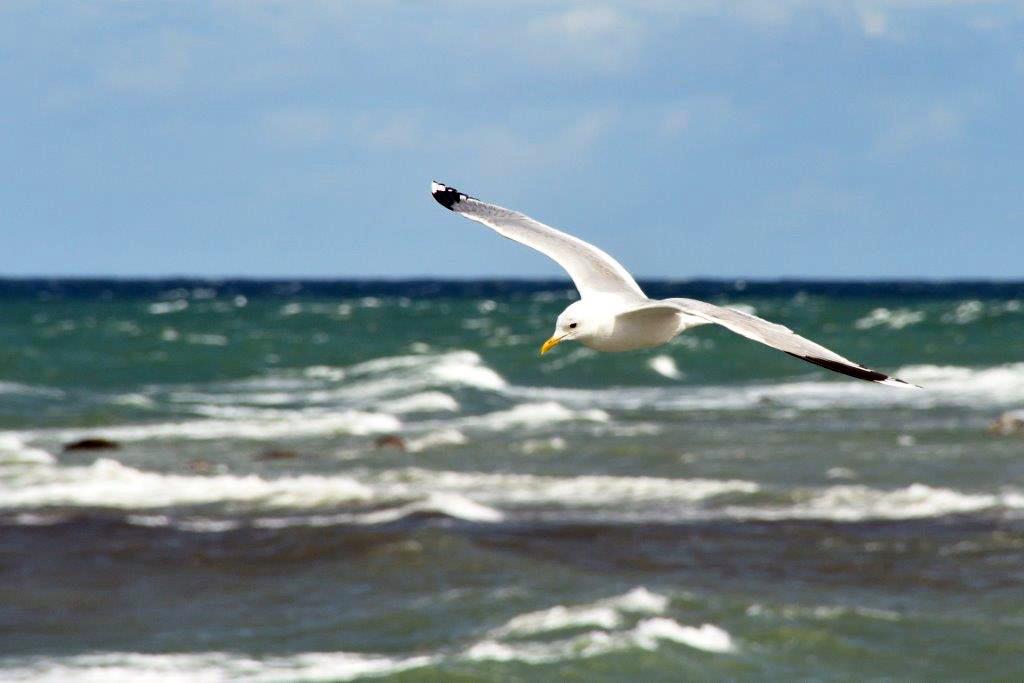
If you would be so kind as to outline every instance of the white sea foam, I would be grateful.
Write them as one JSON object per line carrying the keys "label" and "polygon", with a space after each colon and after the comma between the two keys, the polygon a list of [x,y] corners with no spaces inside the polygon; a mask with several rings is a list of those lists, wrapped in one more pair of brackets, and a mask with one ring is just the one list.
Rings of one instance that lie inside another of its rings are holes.
{"label": "white sea foam", "polygon": [[465,445],[468,441],[467,437],[461,432],[455,429],[448,428],[430,432],[418,437],[406,439],[406,450],[413,453],[445,446]]}
{"label": "white sea foam", "polygon": [[841,467],[831,467],[826,472],[826,476],[830,479],[856,479],[858,475],[855,471],[849,468]]}
{"label": "white sea foam", "polygon": [[[522,507],[591,508],[623,506],[630,515],[642,514],[636,510],[673,502],[693,512],[693,504],[721,495],[757,492],[759,487],[754,482],[609,476],[559,477],[504,473],[458,472],[413,467],[380,471],[360,468],[336,476],[307,475],[272,478],[222,473],[211,475],[164,473],[137,469],[106,457],[87,465],[57,466],[41,459],[34,467],[9,469],[0,481],[0,506],[11,508],[55,506],[110,507],[141,510],[164,507],[217,504],[248,511],[328,507],[355,502],[371,502],[389,506],[376,518],[373,513],[351,513],[356,516],[330,518],[336,523],[379,523],[417,512],[435,512],[471,521],[494,522],[503,520],[506,510]],[[423,436],[424,441],[412,444],[414,451],[431,447],[427,440],[433,438],[435,443],[458,443],[457,433],[443,431]],[[332,524],[327,518],[300,523]]]}
{"label": "white sea foam", "polygon": [[217,652],[190,654],[151,654],[112,652],[108,653],[55,657],[18,658],[4,667],[3,677],[9,681],[31,681],[35,683],[176,683],[186,680],[196,683],[221,683],[229,681],[269,682],[274,681],[344,681],[367,677],[385,676],[407,670],[428,666],[438,660],[439,656],[421,655],[398,657],[341,652],[327,653],[305,653],[284,657],[254,658],[236,654]]}
{"label": "white sea foam", "polygon": [[802,501],[786,506],[755,508],[731,505],[724,511],[730,516],[740,518],[771,519],[822,519],[842,521],[858,521],[870,519],[909,519],[968,513],[998,509],[1024,509],[1024,494],[1017,490],[1007,489],[997,493],[969,493],[917,483],[903,488],[883,490],[857,485],[843,485],[797,492]]}
{"label": "white sea foam", "polygon": [[4,381],[0,381],[0,394],[15,394],[43,396],[57,398],[64,396],[64,392],[60,390],[49,387],[30,385],[16,382]]}
{"label": "white sea foam", "polygon": [[154,303],[148,306],[148,312],[153,315],[161,315],[178,312],[185,310],[189,307],[189,302],[184,299],[178,299],[170,301]]}
{"label": "white sea foam", "polygon": [[105,457],[85,466],[35,468],[16,477],[0,479],[0,505],[9,508],[70,505],[77,506],[140,509],[216,503],[242,504],[260,508],[305,508],[369,500],[374,491],[350,477],[310,475],[266,479],[253,475],[241,476],[229,475],[201,476],[169,474],[138,470]]}
{"label": "white sea foam", "polygon": [[640,621],[633,629],[613,631],[595,630],[568,639],[542,642],[505,642],[492,638],[482,640],[464,651],[463,658],[473,661],[517,661],[533,664],[582,659],[635,648],[654,650],[664,641],[679,643],[693,648],[716,653],[734,653],[737,648],[728,632],[712,624],[703,624],[698,627],[681,625],[676,621],[663,616]]}
{"label": "white sea foam", "polygon": [[397,508],[363,515],[360,522],[370,524],[377,524],[397,520],[416,513],[438,513],[450,517],[467,521],[492,523],[504,520],[504,514],[493,508],[475,502],[466,497],[454,494],[440,493],[435,493],[428,496],[426,500],[416,502]]}
{"label": "white sea foam", "polygon": [[493,370],[485,365],[479,355],[470,351],[454,351],[440,354],[420,354],[379,358],[346,368],[350,381],[338,389],[338,396],[363,400],[388,397],[439,387],[468,387],[486,391],[501,391],[507,386],[506,381]]}
{"label": "white sea foam", "polygon": [[[438,515],[470,522],[485,523],[501,522],[505,517],[501,511],[477,503],[467,498],[452,494],[432,494],[423,499],[388,508],[377,509],[365,512],[350,512],[311,514],[294,514],[280,517],[262,516],[251,521],[252,526],[258,528],[278,529],[294,527],[327,527],[339,525],[376,525],[392,523],[415,515]],[[128,523],[138,526],[153,527],[169,527],[197,533],[218,533],[243,527],[243,522],[238,520],[203,517],[173,517],[161,514],[133,514],[126,517]],[[62,518],[54,518],[41,522],[23,522],[36,524],[45,523],[50,524],[58,522]],[[18,524],[24,523],[18,518]]]}
{"label": "white sea foam", "polygon": [[754,482],[739,480],[677,479],[668,478],[597,475],[562,477],[508,473],[462,472],[431,470],[420,468],[405,468],[375,473],[371,485],[383,495],[390,498],[412,497],[423,491],[458,493],[490,505],[537,505],[580,506],[585,507],[666,501],[693,503],[726,494],[757,492],[761,488]]}
{"label": "white sea foam", "polygon": [[867,315],[857,320],[853,325],[858,329],[869,329],[879,326],[885,326],[891,329],[899,329],[916,324],[924,320],[926,316],[924,312],[904,308],[892,310],[884,307],[874,309]]}
{"label": "white sea foam", "polygon": [[554,423],[574,421],[608,422],[611,416],[601,409],[574,410],[553,401],[520,404],[506,410],[498,411],[479,416],[466,417],[461,424],[498,431],[503,431],[514,427],[533,428]]}
{"label": "white sea foam", "polygon": [[[434,514],[470,522],[485,523],[494,523],[502,521],[506,517],[501,511],[475,502],[465,497],[454,494],[436,493],[428,495],[425,499],[415,501],[391,508],[384,508],[367,512],[347,512],[341,513],[283,517],[264,517],[254,521],[253,526],[265,528],[281,528],[302,526],[323,527],[345,524],[362,525],[388,524],[414,515],[425,514]],[[176,522],[168,521],[170,525],[181,526]]]}
{"label": "white sea foam", "polygon": [[381,402],[385,405],[398,405],[398,412],[415,412],[421,410],[458,411],[458,404],[452,396],[438,389],[469,387],[485,391],[502,391],[507,385],[503,378],[484,364],[479,355],[469,351],[454,351],[440,354],[423,353],[378,358],[347,367],[313,366],[302,369],[279,370],[270,375],[217,384],[204,391],[193,390],[175,391],[171,399],[187,403],[278,405],[292,403],[302,405],[351,405],[362,408],[369,403]]}
{"label": "white sea foam", "polygon": [[967,300],[959,303],[950,311],[942,315],[941,321],[948,324],[968,325],[984,317],[999,317],[1005,315],[1012,315],[1020,313],[1024,308],[1019,300],[996,301],[987,303],[977,300]]}
{"label": "white sea foam", "polygon": [[427,391],[383,402],[377,405],[378,409],[388,413],[397,414],[432,412],[456,412],[460,409],[458,402],[448,394],[436,391]]}
{"label": "white sea foam", "polygon": [[540,452],[565,450],[567,443],[564,438],[555,436],[545,439],[526,439],[520,446],[521,450],[527,454],[532,454]]}
{"label": "white sea foam", "polygon": [[479,355],[471,351],[454,351],[440,354],[420,354],[379,358],[351,366],[348,370],[352,376],[360,376],[380,374],[397,370],[425,370],[432,371],[436,377],[442,378],[458,384],[478,385],[482,388],[500,388],[505,386],[505,381],[484,365]]}
{"label": "white sea foam", "polygon": [[942,321],[949,323],[961,325],[966,325],[974,322],[983,316],[985,311],[984,305],[981,301],[975,300],[970,300],[959,303],[953,311],[942,316]]}
{"label": "white sea foam", "polygon": [[653,592],[643,586],[639,586],[622,595],[612,598],[606,601],[621,611],[636,613],[659,614],[665,611],[669,603],[669,597]]}
{"label": "white sea foam", "polygon": [[185,338],[186,343],[194,345],[225,346],[230,342],[226,336],[218,334],[188,334]]}
{"label": "white sea foam", "polygon": [[64,441],[94,437],[101,437],[121,441],[140,441],[156,439],[205,440],[222,439],[247,439],[260,440],[336,434],[363,435],[400,430],[402,423],[397,417],[383,413],[371,413],[352,410],[328,411],[269,411],[236,406],[219,407],[203,406],[196,412],[228,418],[160,423],[119,425],[101,428],[45,430],[22,434],[30,438],[54,438]]}
{"label": "white sea foam", "polygon": [[128,393],[119,395],[110,399],[111,404],[140,408],[150,408],[154,407],[155,403],[153,399],[146,395],[141,393]]}
{"label": "white sea foam", "polygon": [[909,381],[924,386],[930,394],[937,394],[936,402],[971,405],[1014,403],[1024,400],[1024,361],[997,366],[977,368],[954,366],[919,365],[902,367],[897,374]]}
{"label": "white sea foam", "polygon": [[[24,447],[21,441],[7,433],[0,442],[0,464],[5,464],[0,482],[0,506],[11,509],[54,506],[105,507],[139,510],[177,506],[220,505],[231,511],[311,510],[355,503],[373,503],[378,509],[368,512],[348,512],[293,519],[287,523],[315,525],[353,523],[372,524],[389,522],[412,514],[436,512],[450,517],[484,523],[502,522],[510,512],[561,519],[575,510],[611,519],[664,520],[725,518],[740,519],[815,519],[845,521],[876,519],[907,519],[1024,509],[1024,491],[1009,486],[996,491],[969,492],[918,483],[890,490],[850,484],[774,491],[792,502],[747,504],[744,497],[765,490],[754,481],[594,475],[563,477],[513,473],[434,470],[416,467],[382,470],[359,468],[331,476],[309,474],[274,478],[222,473],[211,475],[164,473],[137,469],[105,457],[87,465],[61,466],[46,452]],[[458,432],[439,431],[412,442],[412,451],[459,442]]]}
{"label": "white sea foam", "polygon": [[434,376],[449,384],[464,385],[484,389],[497,390],[506,387],[506,382],[502,377],[492,370],[481,364],[477,355],[476,362],[457,362],[455,358],[450,358],[448,362],[443,362],[432,368]]}
{"label": "white sea foam", "polygon": [[186,531],[197,533],[221,533],[242,527],[241,521],[197,517],[173,518],[167,515],[155,514],[132,514],[126,516],[125,520],[131,525],[153,528],[171,527]]}
{"label": "white sea foam", "polygon": [[23,439],[12,433],[0,433],[0,466],[12,464],[16,465],[49,464],[55,462],[54,456],[45,450],[28,446]]}
{"label": "white sea foam", "polygon": [[684,375],[679,369],[675,361],[672,357],[665,355],[659,355],[651,358],[648,362],[648,366],[656,373],[670,379],[680,379]]}
{"label": "white sea foam", "polygon": [[783,505],[745,505],[741,503],[717,504],[715,499],[724,496],[736,497],[762,492],[762,486],[752,481],[590,475],[575,477],[556,477],[526,474],[438,471],[419,468],[406,468],[375,473],[368,483],[381,497],[395,499],[414,497],[425,491],[453,493],[469,497],[482,504],[507,508],[556,505],[560,509],[601,509],[603,514],[620,514],[636,519],[720,518],[783,519],[791,518],[854,521],[869,519],[908,519],[1003,509],[1024,509],[1024,492],[1010,487],[995,493],[974,493],[919,484],[891,490],[886,490],[857,485],[841,485],[819,488],[798,489],[790,493],[795,502]]}
{"label": "white sea foam", "polygon": [[605,629],[617,628],[623,620],[616,610],[610,607],[602,606],[567,607],[559,605],[551,608],[516,616],[492,632],[497,636],[518,635],[542,633],[580,627],[599,627]]}
{"label": "white sea foam", "polygon": [[831,620],[851,615],[872,619],[887,621],[898,621],[903,617],[900,613],[889,610],[868,607],[833,605],[807,607],[794,605],[776,606],[768,606],[756,603],[749,606],[746,610],[747,615],[753,617],[765,616],[792,619],[808,618],[826,620]]}
{"label": "white sea foam", "polygon": [[512,396],[555,401],[573,408],[586,406],[591,409],[697,411],[716,410],[745,410],[766,406],[776,409],[781,407],[811,410],[847,407],[870,408],[896,406],[923,409],[944,405],[984,408],[1018,404],[1024,400],[1024,361],[1002,365],[976,368],[956,366],[915,365],[901,367],[893,371],[894,375],[924,387],[924,391],[892,391],[874,384],[846,379],[790,381],[768,384],[690,387],[618,387],[607,389],[582,389],[539,387],[509,387],[504,393]]}
{"label": "white sea foam", "polygon": [[641,622],[633,632],[635,642],[646,649],[656,649],[659,640],[668,640],[686,645],[693,648],[718,653],[734,652],[736,648],[729,633],[717,626],[710,624],[703,624],[698,627],[680,625],[677,621],[666,618],[653,618]]}
{"label": "white sea foam", "polygon": [[345,371],[341,368],[320,365],[307,367],[303,371],[304,376],[317,379],[324,379],[337,382],[345,378]]}
{"label": "white sea foam", "polygon": [[485,639],[474,644],[462,654],[462,658],[470,661],[519,662],[530,664],[539,664],[588,658],[629,647],[629,643],[623,638],[617,639],[603,631],[593,631],[565,640],[541,643],[529,642],[507,643],[492,639]]}
{"label": "white sea foam", "polygon": [[654,593],[643,587],[638,587],[625,594],[578,606],[559,606],[518,615],[491,632],[492,636],[502,637],[531,635],[581,627],[596,627],[608,630],[619,627],[623,622],[624,613],[635,613],[658,614],[663,613],[669,602],[669,597]]}

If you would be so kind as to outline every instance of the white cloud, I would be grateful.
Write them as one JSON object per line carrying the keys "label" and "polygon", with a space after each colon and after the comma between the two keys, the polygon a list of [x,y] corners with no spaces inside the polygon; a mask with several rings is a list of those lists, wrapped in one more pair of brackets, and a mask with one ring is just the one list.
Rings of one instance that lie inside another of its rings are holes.
{"label": "white cloud", "polygon": [[556,167],[581,161],[609,133],[618,117],[615,113],[605,110],[585,111],[560,129],[553,129],[542,134],[533,134],[507,126],[489,126],[461,131],[458,140],[453,142],[480,151],[476,162],[483,168],[499,168],[505,171],[512,165],[533,169],[544,167]]}
{"label": "white cloud", "polygon": [[625,20],[617,11],[610,7],[595,7],[574,8],[558,14],[545,16],[531,23],[531,30],[554,37],[560,37],[568,40],[587,41],[600,40],[613,35],[621,29]]}
{"label": "white cloud", "polygon": [[667,137],[676,137],[690,127],[692,115],[688,107],[684,106],[671,108],[662,115],[659,127],[660,132]]}
{"label": "white cloud", "polygon": [[889,31],[889,23],[887,14],[877,9],[863,8],[859,11],[860,24],[864,34],[870,37],[880,37],[886,35]]}
{"label": "white cloud", "polygon": [[902,104],[896,106],[890,117],[888,124],[876,137],[871,147],[872,155],[879,158],[892,158],[899,157],[920,148],[945,143],[956,138],[960,133],[966,121],[966,112],[944,103],[937,103],[922,106]]}
{"label": "white cloud", "polygon": [[288,147],[309,147],[323,144],[333,137],[336,130],[335,116],[328,109],[310,107],[290,107],[269,112],[264,115],[260,123],[260,133],[266,138],[276,144]]}
{"label": "white cloud", "polygon": [[428,138],[421,123],[422,117],[414,113],[402,112],[394,113],[383,112],[371,114],[359,114],[350,121],[349,133],[355,141],[365,145],[384,148],[412,148],[424,145]]}
{"label": "white cloud", "polygon": [[130,44],[120,45],[98,70],[97,79],[102,85],[112,90],[150,96],[171,94],[182,89],[195,60],[195,52],[202,47],[202,41],[188,34],[164,29],[154,38],[148,35],[145,40],[134,41]]}
{"label": "white cloud", "polygon": [[422,123],[424,115],[419,112],[378,110],[357,112],[314,106],[289,106],[266,112],[257,121],[256,132],[264,140],[278,146],[293,148],[306,148],[341,143],[367,148],[396,149],[424,149],[430,146],[434,136],[428,135]]}
{"label": "white cloud", "polygon": [[591,6],[587,5],[537,17],[529,21],[527,28],[531,56],[549,65],[563,65],[567,63],[577,66],[589,67],[602,71],[617,71],[631,62],[641,45],[642,33],[640,25],[634,18],[609,6]]}
{"label": "white cloud", "polygon": [[893,20],[896,15],[905,16],[930,12],[958,13],[964,24],[972,26],[979,22],[983,26],[1007,22],[1006,16],[1019,17],[1024,5],[1020,0],[689,0],[685,2],[670,0],[649,0],[641,4],[624,0],[617,4],[636,19],[642,16],[648,26],[659,26],[668,21],[685,21],[697,18],[716,18],[727,19],[765,30],[776,30],[789,26],[808,16],[825,16],[854,27],[868,37],[894,37]]}
{"label": "white cloud", "polygon": [[724,130],[735,131],[741,124],[741,117],[732,101],[724,96],[712,94],[693,96],[669,105],[656,114],[656,130],[665,137],[674,138],[692,131],[697,131],[703,136]]}
{"label": "white cloud", "polygon": [[347,39],[351,37],[353,25],[358,17],[367,13],[381,13],[392,10],[394,3],[387,0],[347,0],[343,3],[332,0],[304,0],[300,3],[289,0],[220,0],[216,5],[229,19],[235,18],[266,31],[283,45],[300,48],[320,34],[328,33],[336,37],[341,33]]}

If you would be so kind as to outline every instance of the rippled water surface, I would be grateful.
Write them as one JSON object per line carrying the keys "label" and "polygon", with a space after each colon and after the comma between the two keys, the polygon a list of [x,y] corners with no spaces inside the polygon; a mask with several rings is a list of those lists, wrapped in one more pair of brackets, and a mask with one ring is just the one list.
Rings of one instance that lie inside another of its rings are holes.
{"label": "rippled water surface", "polygon": [[[650,283],[651,296],[690,296],[753,309],[855,359],[926,387],[915,393],[840,377],[712,327],[698,328],[657,351],[602,355],[568,344],[541,358],[536,351],[573,293],[558,283],[30,282],[0,282],[0,678],[6,680],[326,680],[689,679],[1011,678],[1024,672],[1024,434],[993,433],[992,420],[1024,408],[1024,284]],[[116,449],[64,451],[71,441],[111,439]]]}

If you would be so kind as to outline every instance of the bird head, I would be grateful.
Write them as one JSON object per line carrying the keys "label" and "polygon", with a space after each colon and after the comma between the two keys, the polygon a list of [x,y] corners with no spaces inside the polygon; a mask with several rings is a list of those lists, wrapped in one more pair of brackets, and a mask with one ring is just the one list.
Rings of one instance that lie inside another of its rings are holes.
{"label": "bird head", "polygon": [[586,307],[582,301],[577,301],[566,308],[557,318],[554,334],[542,345],[540,352],[543,355],[561,342],[583,338],[594,333],[592,322],[592,316],[589,315]]}

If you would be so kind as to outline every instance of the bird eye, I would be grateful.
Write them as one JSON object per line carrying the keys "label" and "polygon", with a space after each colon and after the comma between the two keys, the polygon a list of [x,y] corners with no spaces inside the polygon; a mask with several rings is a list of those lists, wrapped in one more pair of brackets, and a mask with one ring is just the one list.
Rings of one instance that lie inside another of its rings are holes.
{"label": "bird eye", "polygon": [[572,322],[569,326],[570,329],[572,329],[576,328],[578,323]]}

